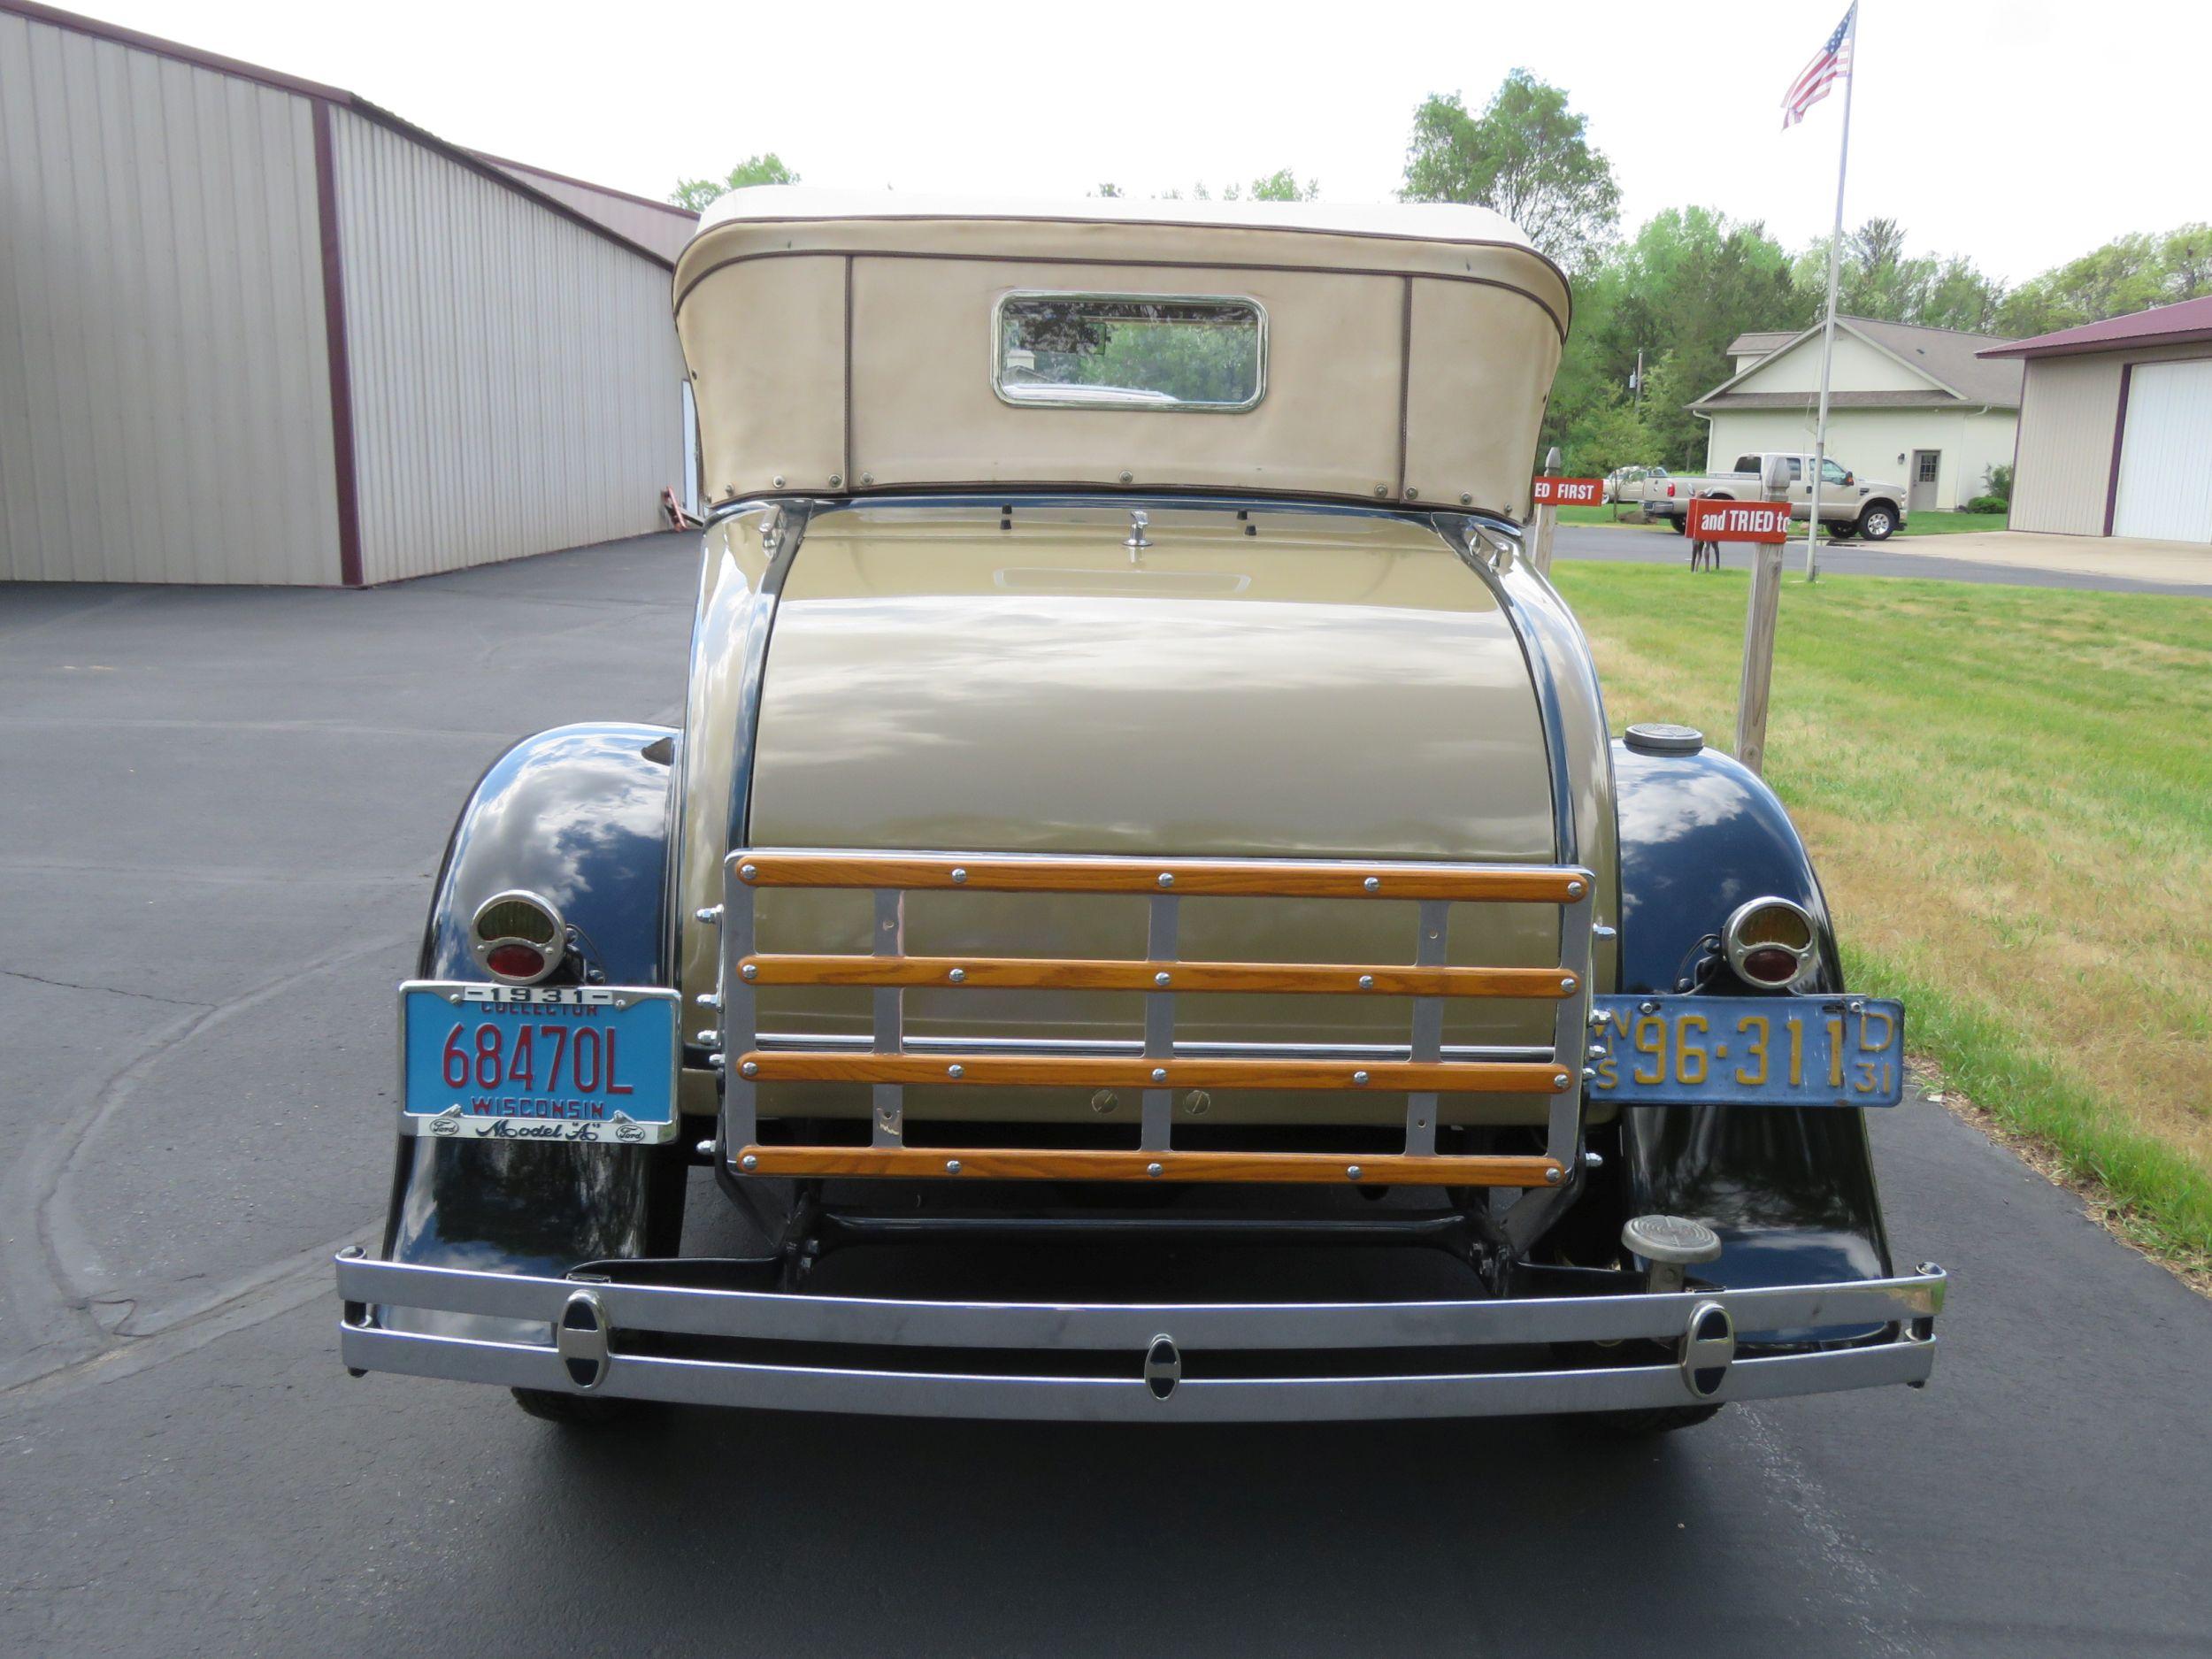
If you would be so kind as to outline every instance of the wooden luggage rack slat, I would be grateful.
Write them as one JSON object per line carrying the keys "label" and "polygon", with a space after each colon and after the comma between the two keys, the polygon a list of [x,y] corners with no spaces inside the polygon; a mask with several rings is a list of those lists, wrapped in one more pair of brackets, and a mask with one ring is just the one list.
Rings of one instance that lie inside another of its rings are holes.
{"label": "wooden luggage rack slat", "polygon": [[[944,1177],[996,1179],[1334,1181],[1532,1187],[1559,1184],[1574,1152],[1589,990],[1592,875],[1571,866],[1477,865],[1433,863],[872,854],[757,849],[730,856],[723,910],[722,1045],[726,1064],[720,1153],[739,1172],[805,1177]],[[916,891],[1146,895],[1149,904],[1146,959],[908,956],[903,950],[905,894]],[[1413,964],[1187,963],[1177,953],[1179,903],[1192,897],[1398,899],[1419,903]],[[1142,1091],[1139,1151],[914,1148],[903,1143],[903,1089],[915,1085],[1125,1087]],[[1143,1052],[910,1051],[903,1029],[903,991],[918,987],[1135,990],[1146,998]],[[1187,1087],[1407,1092],[1404,1152],[1379,1156],[1176,1150],[1171,1145],[1171,1092]],[[1412,1032],[1402,1058],[1366,1059],[1273,1048],[1232,1055],[1181,1053],[1174,1041],[1175,995],[1224,992],[1410,996]],[[760,954],[754,948],[754,895],[764,887],[867,890],[875,895],[874,955]],[[871,1146],[764,1146],[757,1137],[757,1087],[764,1082],[847,1081],[872,1087]],[[870,1053],[760,1041],[755,990],[764,985],[860,986],[873,989],[873,1039]],[[1559,964],[1538,969],[1447,965],[1449,911],[1455,902],[1550,903],[1561,908]],[[1436,1097],[1442,1093],[1531,1093],[1552,1099],[1543,1156],[1438,1155]],[[1548,1001],[1555,1009],[1552,1051],[1512,1058],[1447,1058],[1440,1045],[1443,1002],[1472,996]]]}

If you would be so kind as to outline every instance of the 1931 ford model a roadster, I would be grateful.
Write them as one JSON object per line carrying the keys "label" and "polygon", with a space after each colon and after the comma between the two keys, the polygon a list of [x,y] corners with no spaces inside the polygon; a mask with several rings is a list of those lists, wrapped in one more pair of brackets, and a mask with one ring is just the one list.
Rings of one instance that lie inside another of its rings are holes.
{"label": "1931 ford model a roadster", "polygon": [[[403,1130],[384,1258],[339,1261],[348,1366],[506,1384],[539,1413],[581,1420],[637,1399],[835,1410],[1167,1421],[1583,1412],[1666,1428],[1740,1400],[1926,1379],[1944,1276],[1893,1269],[1861,1110],[1901,1098],[1901,1010],[1846,995],[1822,892],[1787,816],[1760,780],[1678,726],[1609,732],[1583,634],[1520,546],[1537,426],[1568,322],[1565,281],[1511,227],[1485,211],[1099,204],[1062,213],[766,188],[726,197],[680,262],[675,296],[711,481],[684,726],[571,726],[526,740],[490,768],[459,819],[402,1011]],[[749,1218],[750,1249],[686,1250],[686,1194]]]}

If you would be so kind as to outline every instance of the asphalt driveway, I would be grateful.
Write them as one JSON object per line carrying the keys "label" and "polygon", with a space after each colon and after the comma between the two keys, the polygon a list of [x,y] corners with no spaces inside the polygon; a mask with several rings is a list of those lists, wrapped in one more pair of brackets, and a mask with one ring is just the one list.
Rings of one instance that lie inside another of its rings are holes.
{"label": "asphalt driveway", "polygon": [[0,587],[0,1653],[29,1655],[1483,1653],[2212,1655],[2205,1496],[2212,1488],[2212,1306],[2112,1240],[2019,1161],[1929,1102],[1877,1116],[1876,1148],[1899,1249],[1955,1274],[1932,1386],[1737,1408],[1661,1445],[1623,1445],[1544,1422],[1138,1431],[681,1412],[597,1440],[568,1438],[485,1389],[342,1371],[327,1256],[379,1226],[390,1164],[392,984],[407,972],[450,817],[484,764],[523,732],[587,717],[673,721],[682,695],[694,566],[685,537],[655,537],[365,593]]}
{"label": "asphalt driveway", "polygon": [[[2058,541],[2098,546],[2088,538],[1981,535],[1898,537],[1886,543],[1822,543],[1821,569],[1827,575],[1874,575],[2058,588],[2212,596],[2212,580],[2162,580],[2089,568],[2065,568],[2046,557],[2041,564],[2005,563],[2007,544]],[[1665,530],[1638,526],[1560,525],[1555,530],[1555,557],[1686,566],[1688,547],[1682,538]],[[1723,567],[1749,569],[1748,544],[1722,544]],[[1801,535],[1785,549],[1785,572],[1793,579],[1802,574],[1803,553]],[[2152,568],[2205,569],[2205,562],[2168,558]],[[2091,565],[2095,554],[2084,553],[2081,564]],[[1945,550],[1954,541],[1961,545],[1948,555]]]}

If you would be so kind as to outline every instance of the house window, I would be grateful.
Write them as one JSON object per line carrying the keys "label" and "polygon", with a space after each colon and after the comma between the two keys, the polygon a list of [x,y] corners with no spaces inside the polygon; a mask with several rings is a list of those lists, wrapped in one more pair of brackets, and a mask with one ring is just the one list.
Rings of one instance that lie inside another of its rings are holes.
{"label": "house window", "polygon": [[1916,482],[1932,484],[1938,480],[1939,451],[1921,451],[1916,457]]}

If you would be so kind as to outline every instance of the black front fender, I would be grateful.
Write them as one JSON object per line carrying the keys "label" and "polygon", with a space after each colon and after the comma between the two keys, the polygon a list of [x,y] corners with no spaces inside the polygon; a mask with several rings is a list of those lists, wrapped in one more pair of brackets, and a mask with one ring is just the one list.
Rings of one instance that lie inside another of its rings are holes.
{"label": "black front fender", "polygon": [[[1856,1109],[1628,1108],[1622,1114],[1622,1141],[1631,1213],[1672,1213],[1701,1218],[1722,1233],[1724,1254],[1699,1275],[1730,1287],[1888,1277],[1892,1257],[1878,1201],[1863,1111]],[[1844,989],[1829,913],[1809,855],[1780,802],[1761,779],[1721,752],[1660,756],[1615,744],[1621,869],[1620,991],[1672,994],[1733,909],[1752,897],[1778,896],[1796,902],[1813,916],[1819,939],[1819,991]]]}
{"label": "black front fender", "polygon": [[[486,772],[460,815],[449,842],[424,937],[419,977],[477,982],[488,977],[469,954],[466,929],[478,904],[502,888],[526,888],[549,898],[577,933],[576,970],[564,963],[562,977],[586,966],[611,985],[670,986],[668,883],[675,732],[645,725],[592,724],[556,728],[518,742]],[[383,1254],[403,1262],[560,1275],[581,1260],[674,1252],[686,1164],[681,1143],[649,1148],[529,1144],[401,1136]]]}

